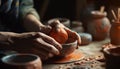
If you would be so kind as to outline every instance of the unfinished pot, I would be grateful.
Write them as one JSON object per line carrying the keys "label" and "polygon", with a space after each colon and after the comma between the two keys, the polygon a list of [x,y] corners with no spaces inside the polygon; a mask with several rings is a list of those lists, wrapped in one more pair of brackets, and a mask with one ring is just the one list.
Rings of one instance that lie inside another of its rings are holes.
{"label": "unfinished pot", "polygon": [[61,50],[59,55],[57,56],[62,57],[64,57],[72,53],[76,50],[77,46],[77,40],[73,41],[69,43],[62,44],[62,48],[63,46],[62,50]]}
{"label": "unfinished pot", "polygon": [[84,32],[84,27],[82,26],[82,22],[78,21],[72,21],[71,24],[71,29],[79,33],[82,32]]}

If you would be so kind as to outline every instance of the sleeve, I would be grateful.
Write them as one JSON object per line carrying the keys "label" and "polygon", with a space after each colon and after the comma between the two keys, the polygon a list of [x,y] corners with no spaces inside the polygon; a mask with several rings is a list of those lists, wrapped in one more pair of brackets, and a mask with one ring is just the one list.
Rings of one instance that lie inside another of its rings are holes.
{"label": "sleeve", "polygon": [[20,5],[19,12],[20,18],[22,21],[27,14],[33,14],[37,19],[41,19],[40,18],[37,12],[34,8],[34,4],[33,0],[20,0],[20,4],[18,5]]}

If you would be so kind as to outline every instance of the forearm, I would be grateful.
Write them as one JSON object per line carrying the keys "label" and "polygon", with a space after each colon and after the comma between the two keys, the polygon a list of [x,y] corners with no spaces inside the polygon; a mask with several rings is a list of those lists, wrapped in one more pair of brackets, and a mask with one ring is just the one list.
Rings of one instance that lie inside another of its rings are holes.
{"label": "forearm", "polygon": [[38,20],[40,19],[37,19],[33,14],[29,14],[27,15],[26,15],[23,21],[23,25],[27,32],[28,31],[40,31],[43,26],[43,24]]}
{"label": "forearm", "polygon": [[39,15],[35,9],[34,10],[34,5],[33,0],[21,0],[20,3],[20,11],[19,9],[20,12],[19,13],[21,22],[26,31],[40,31],[42,26],[44,25],[40,22],[40,18]]}

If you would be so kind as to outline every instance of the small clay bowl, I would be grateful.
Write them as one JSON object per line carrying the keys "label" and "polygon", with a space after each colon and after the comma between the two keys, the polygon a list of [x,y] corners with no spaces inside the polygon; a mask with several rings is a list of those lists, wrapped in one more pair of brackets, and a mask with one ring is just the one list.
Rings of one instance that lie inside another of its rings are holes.
{"label": "small clay bowl", "polygon": [[5,56],[1,59],[3,64],[4,69],[42,69],[42,63],[39,56],[32,54],[10,54],[12,55],[7,55]]}
{"label": "small clay bowl", "polygon": [[113,46],[109,47],[105,47],[103,50],[104,55],[105,57],[106,65],[106,69],[120,69],[120,47],[116,46],[111,47]]}
{"label": "small clay bowl", "polygon": [[62,57],[64,57],[72,53],[76,50],[77,46],[77,40],[73,41],[69,43],[62,44],[62,48],[63,46],[62,50],[61,50],[59,55],[57,56]]}

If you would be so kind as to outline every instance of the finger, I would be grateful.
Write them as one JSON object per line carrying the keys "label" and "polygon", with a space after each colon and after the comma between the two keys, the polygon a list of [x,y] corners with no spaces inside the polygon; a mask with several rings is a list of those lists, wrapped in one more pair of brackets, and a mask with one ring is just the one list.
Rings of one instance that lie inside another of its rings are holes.
{"label": "finger", "polygon": [[75,32],[73,32],[73,35],[77,37],[76,38],[78,42],[78,46],[80,46],[81,42],[81,39],[79,35]]}
{"label": "finger", "polygon": [[67,28],[66,30],[68,34],[69,37],[73,39],[76,39],[78,42],[78,46],[82,45],[81,44],[81,38],[78,34],[78,33],[75,32],[70,30]]}
{"label": "finger", "polygon": [[41,31],[46,34],[49,34],[50,30],[51,32],[52,27],[48,25],[46,25],[45,27],[44,25],[44,29],[43,27]]}
{"label": "finger", "polygon": [[47,28],[51,30],[53,28],[51,26],[47,25],[46,26]]}
{"label": "finger", "polygon": [[46,42],[40,38],[38,39],[36,39],[35,42],[35,47],[39,49],[41,49],[41,48],[46,50],[47,51],[52,53],[56,55],[60,54],[59,53],[59,50],[52,45]]}
{"label": "finger", "polygon": [[46,35],[42,33],[40,33],[41,38],[46,42],[54,46],[59,50],[63,49],[62,48],[61,44],[60,44],[51,37]]}
{"label": "finger", "polygon": [[48,43],[52,45],[58,49],[60,51],[62,48],[61,44],[60,44],[52,38],[51,37],[49,38],[50,37],[46,38],[43,37],[43,40]]}
{"label": "finger", "polygon": [[79,47],[81,44],[81,38],[78,33],[75,33],[77,37]]}

